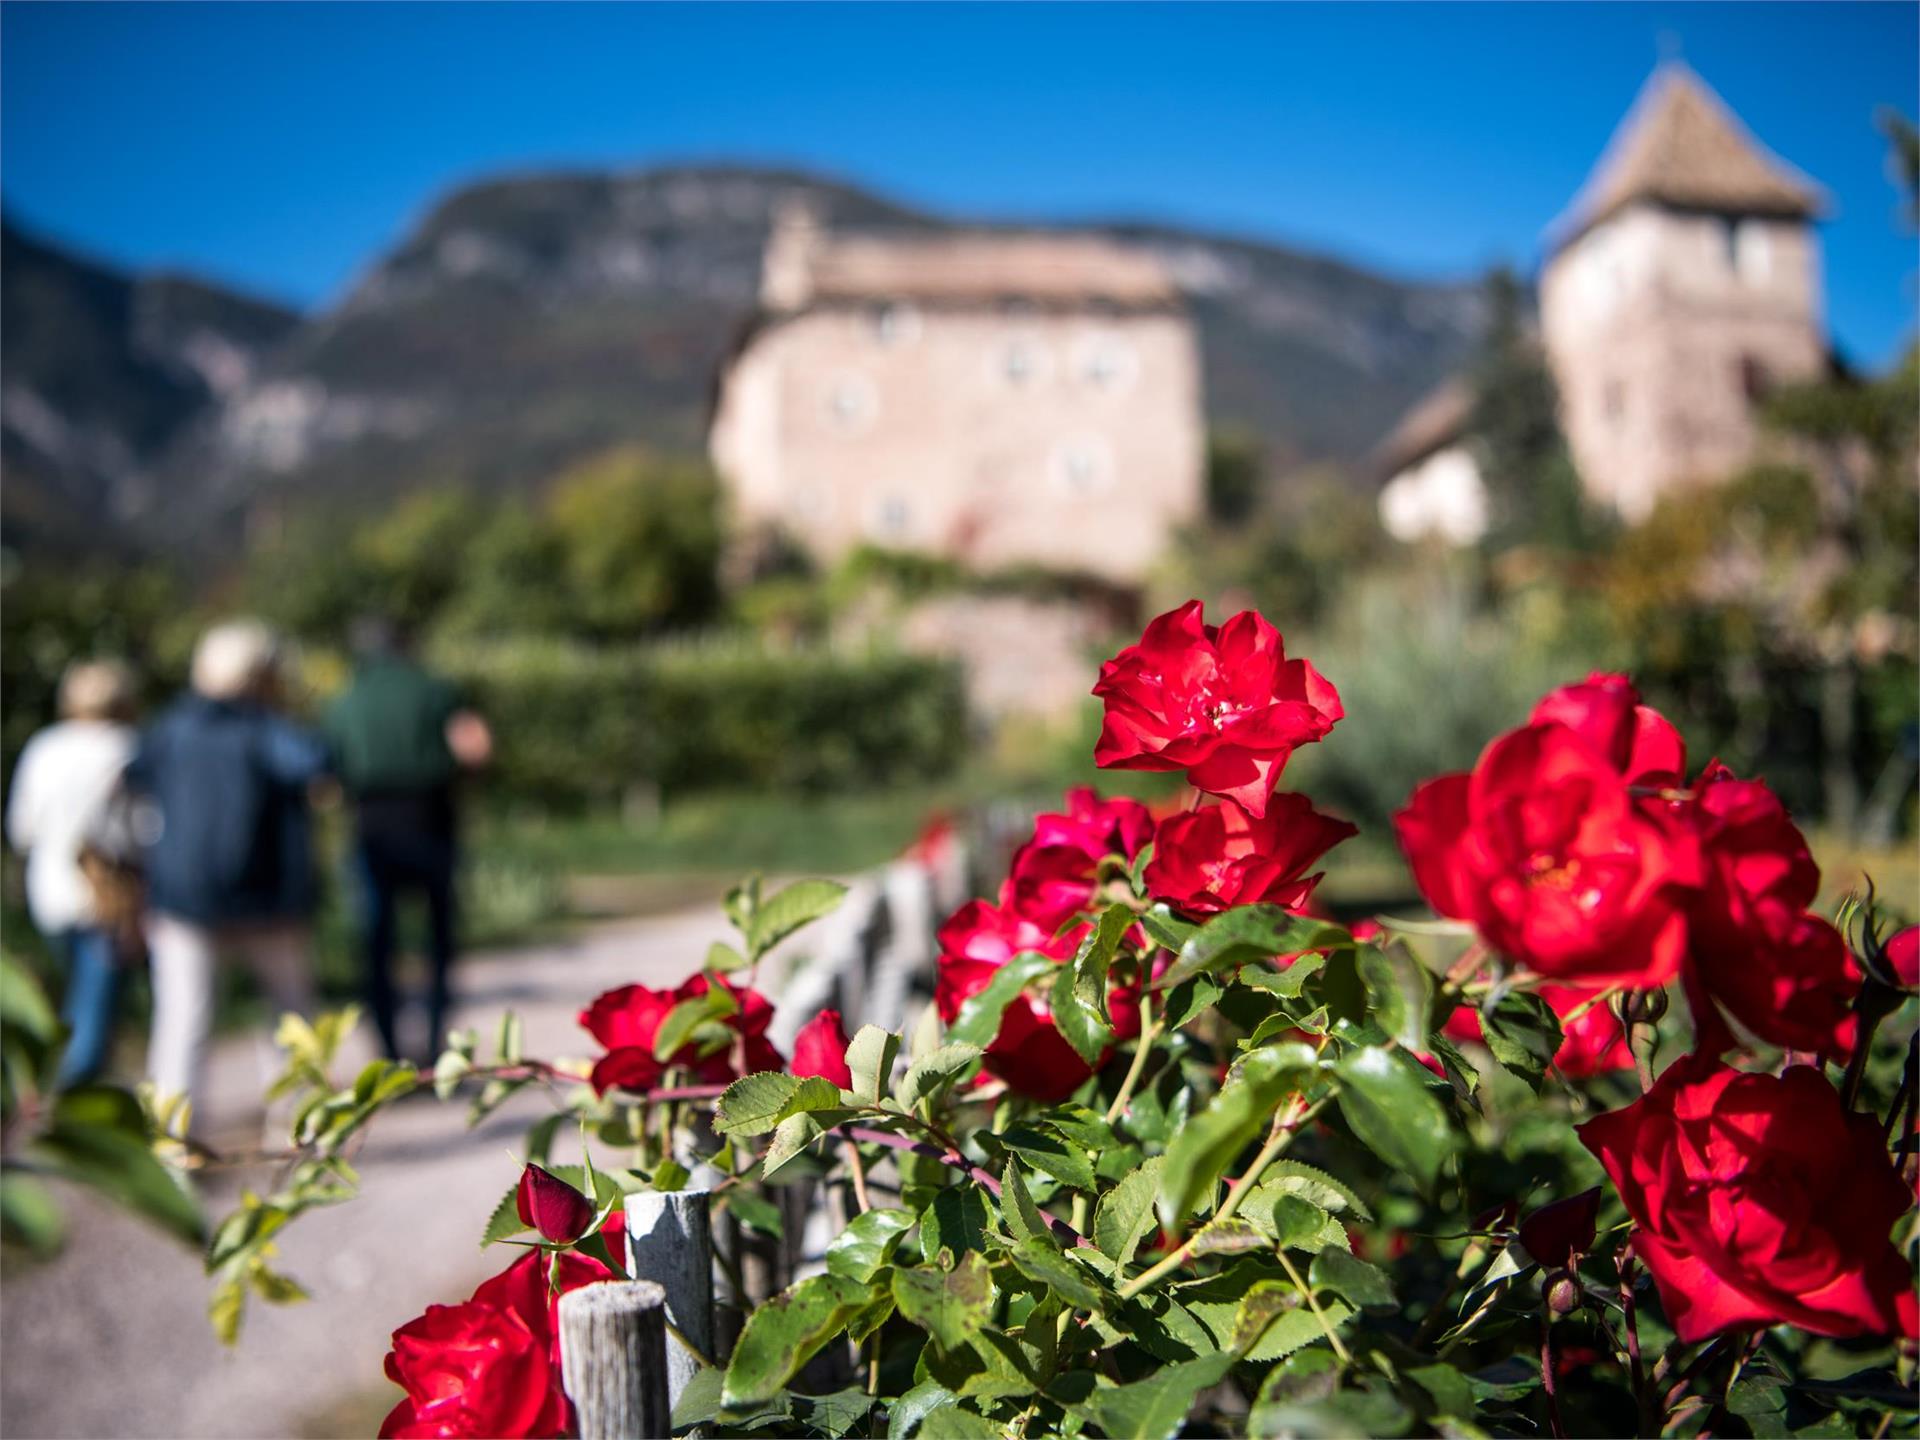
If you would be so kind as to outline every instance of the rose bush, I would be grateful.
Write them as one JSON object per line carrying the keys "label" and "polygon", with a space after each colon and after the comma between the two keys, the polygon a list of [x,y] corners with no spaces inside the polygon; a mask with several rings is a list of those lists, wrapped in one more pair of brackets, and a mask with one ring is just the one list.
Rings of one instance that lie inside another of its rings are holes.
{"label": "rose bush", "polygon": [[[1693,774],[1679,733],[1620,677],[1600,674],[1550,693],[1464,772],[1420,785],[1395,824],[1414,881],[1437,915],[1325,916],[1317,866],[1354,828],[1275,785],[1292,749],[1323,739],[1341,714],[1336,690],[1255,614],[1208,626],[1197,602],[1159,618],[1101,671],[1103,765],[1184,772],[1193,794],[1164,813],[1079,790],[1037,821],[1002,882],[939,925],[933,1003],[902,1033],[810,1016],[786,1065],[766,1038],[771,1002],[752,983],[769,949],[835,905],[838,885],[740,886],[724,907],[737,934],[674,991],[622,986],[581,1014],[602,1052],[575,1060],[527,1058],[510,1018],[486,1055],[463,1035],[432,1076],[443,1096],[471,1089],[475,1120],[532,1084],[556,1098],[484,1237],[535,1246],[508,1274],[396,1331],[388,1373],[405,1390],[388,1434],[566,1434],[551,1320],[556,1291],[623,1270],[622,1196],[701,1184],[724,1217],[738,1334],[681,1395],[674,1426],[714,1434],[946,1436],[1749,1435],[1910,1433],[1915,1423],[1914,1178],[1920,1110],[1911,930],[1859,899],[1822,916],[1811,850],[1770,790],[1710,763]],[[288,1283],[265,1266],[273,1233],[351,1185],[336,1157],[372,1113],[426,1078],[376,1065],[346,1085],[329,1075],[338,1026],[294,1039],[296,1180],[234,1213],[213,1237],[216,1310]],[[739,1247],[781,1239],[806,1195],[845,1221],[776,1296],[752,1292]],[[588,1164],[549,1164],[560,1120],[579,1125]]]}

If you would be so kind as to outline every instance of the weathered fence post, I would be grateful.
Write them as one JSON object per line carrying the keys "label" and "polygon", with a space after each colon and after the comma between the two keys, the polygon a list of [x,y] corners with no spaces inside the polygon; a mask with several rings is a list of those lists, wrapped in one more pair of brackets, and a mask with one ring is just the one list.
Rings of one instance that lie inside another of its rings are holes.
{"label": "weathered fence post", "polygon": [[559,1309],[563,1384],[575,1407],[581,1440],[646,1440],[671,1434],[671,1407],[666,1336],[666,1293],[660,1285],[646,1281],[612,1281],[583,1286],[560,1297]]}
{"label": "weathered fence post", "polygon": [[[697,1190],[674,1192],[639,1191],[626,1196],[626,1232],[630,1273],[637,1279],[653,1282],[664,1290],[665,1316],[687,1341],[709,1359],[718,1362],[714,1341],[713,1306],[713,1254],[708,1191]],[[669,1337],[666,1343],[666,1403],[670,1410],[703,1363],[677,1339]]]}

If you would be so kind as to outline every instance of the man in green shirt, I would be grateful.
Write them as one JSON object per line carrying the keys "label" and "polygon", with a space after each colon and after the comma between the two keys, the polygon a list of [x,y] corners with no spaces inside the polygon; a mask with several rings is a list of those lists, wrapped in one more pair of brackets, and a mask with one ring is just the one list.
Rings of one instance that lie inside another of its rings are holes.
{"label": "man in green shirt", "polygon": [[355,864],[361,889],[366,999],[388,1057],[401,1059],[392,968],[398,902],[410,893],[425,899],[429,922],[428,1064],[444,1041],[455,947],[457,844],[453,787],[461,770],[481,768],[491,756],[491,736],[482,717],[463,707],[453,687],[412,660],[401,631],[383,620],[363,620],[354,626],[355,669],[351,685],[329,710],[324,723],[338,775],[354,806]]}

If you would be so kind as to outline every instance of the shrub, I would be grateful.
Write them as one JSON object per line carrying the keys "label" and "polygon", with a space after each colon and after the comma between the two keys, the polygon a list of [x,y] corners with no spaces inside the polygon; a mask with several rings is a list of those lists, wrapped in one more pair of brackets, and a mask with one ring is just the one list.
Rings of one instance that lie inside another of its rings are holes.
{"label": "shrub", "polygon": [[496,781],[509,792],[563,805],[610,799],[637,784],[652,784],[669,793],[718,788],[797,790],[855,789],[941,777],[965,751],[965,705],[961,674],[952,663],[883,652],[853,653],[821,649],[778,651],[728,642],[598,649],[528,640],[448,648],[439,660],[496,728],[498,742]]}

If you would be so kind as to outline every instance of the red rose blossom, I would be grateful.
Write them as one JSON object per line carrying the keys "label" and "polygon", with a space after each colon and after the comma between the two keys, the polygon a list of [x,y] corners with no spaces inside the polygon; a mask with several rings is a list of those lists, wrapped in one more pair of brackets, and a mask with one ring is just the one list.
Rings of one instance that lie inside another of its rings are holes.
{"label": "red rose blossom", "polygon": [[593,1069],[592,1084],[598,1094],[615,1087],[641,1093],[658,1085],[669,1065],[687,1068],[700,1082],[718,1084],[748,1074],[782,1069],[783,1059],[764,1035],[774,1013],[769,1002],[757,992],[719,981],[735,998],[739,1009],[722,1019],[739,1037],[728,1047],[703,1056],[693,1041],[683,1045],[663,1063],[653,1055],[653,1043],[660,1026],[676,1004],[705,994],[711,981],[699,973],[672,991],[657,990],[641,985],[628,985],[601,994],[579,1016],[579,1023],[609,1050]]}
{"label": "red rose blossom", "polygon": [[1796,1065],[1779,1076],[1739,1071],[1697,1055],[1672,1065],[1641,1100],[1579,1126],[1580,1138],[1608,1172],[1635,1224],[1633,1251],[1650,1270],[1679,1339],[1692,1344],[1734,1326],[1787,1323],[1834,1338],[1891,1332],[1898,1327],[1896,1300],[1912,1284],[1908,1264],[1887,1238],[1894,1222],[1913,1202],[1889,1161],[1874,1117],[1849,1112],[1817,1068]]}
{"label": "red rose blossom", "polygon": [[1893,978],[1899,986],[1910,991],[1920,989],[1920,927],[1908,926],[1889,937],[1884,946],[1884,954]]}
{"label": "red rose blossom", "polygon": [[584,1234],[593,1220],[595,1205],[586,1195],[537,1164],[527,1164],[516,1189],[516,1210],[521,1221],[538,1232],[544,1240],[557,1244],[570,1244]]}
{"label": "red rose blossom", "polygon": [[1661,801],[1635,795],[1611,753],[1568,724],[1551,721],[1528,724],[1492,741],[1470,774],[1451,774],[1421,784],[1394,822],[1418,886],[1439,914],[1470,921],[1493,949],[1545,975],[1586,985],[1659,986],[1677,974],[1687,946],[1687,906],[1702,879],[1698,847]]}
{"label": "red rose blossom", "polygon": [[1777,797],[1763,782],[1740,780],[1716,761],[1698,779],[1689,813],[1699,833],[1706,864],[1706,884],[1690,912],[1691,959],[1686,985],[1702,1050],[1717,1053],[1732,1045],[1715,1005],[1762,1040],[1786,1048],[1844,1054],[1851,1050],[1856,1026],[1850,1009],[1862,978],[1836,928],[1810,910],[1819,889],[1819,873],[1806,842]]}
{"label": "red rose blossom", "polygon": [[1154,833],[1152,815],[1142,803],[1125,797],[1103,800],[1090,788],[1080,787],[1066,792],[1066,813],[1045,813],[1036,817],[1033,836],[1013,857],[1009,874],[1012,902],[1022,915],[1053,929],[1092,904],[1099,861],[1114,854],[1130,862]]}
{"label": "red rose blossom", "polygon": [[[1567,1079],[1580,1079],[1607,1072],[1634,1069],[1635,1063],[1628,1040],[1618,1018],[1606,1003],[1593,1004],[1569,1024],[1563,1017],[1594,998],[1593,992],[1568,987],[1547,985],[1535,991],[1562,1019],[1563,1037],[1552,1063]],[[1479,1042],[1484,1037],[1478,1009],[1468,1004],[1458,1007],[1443,1026],[1444,1033],[1456,1039]]]}
{"label": "red rose blossom", "polygon": [[[940,954],[935,1000],[942,1019],[951,1025],[966,1000],[988,986],[997,970],[1018,954],[1032,950],[1060,962],[1071,958],[1088,928],[1082,924],[1059,936],[1018,913],[1011,904],[1009,884],[997,905],[976,899],[959,909],[938,931]],[[1056,1029],[1045,1003],[1023,992],[1005,1008],[995,1039],[986,1047],[983,1068],[1020,1093],[1049,1103],[1065,1099],[1094,1072]],[[1130,1039],[1139,1033],[1138,999],[1132,988],[1114,987],[1108,999],[1116,1039]]]}
{"label": "red rose blossom", "polygon": [[1203,623],[1203,605],[1197,599],[1150,621],[1140,641],[1104,664],[1093,692],[1103,700],[1106,713],[1094,757],[1101,767],[1161,771],[1185,770],[1194,788],[1236,800],[1252,815],[1261,815],[1293,749],[1323,738],[1344,713],[1336,689],[1303,660],[1287,660],[1280,634],[1258,613],[1244,610],[1216,628]]}
{"label": "red rose blossom", "polygon": [[799,1078],[823,1077],[842,1089],[851,1087],[852,1079],[846,1056],[849,1039],[845,1033],[840,1011],[825,1008],[795,1035],[790,1073]]}
{"label": "red rose blossom", "polygon": [[1264,815],[1255,817],[1230,800],[1162,820],[1156,833],[1154,854],[1144,874],[1149,893],[1192,915],[1206,915],[1244,904],[1269,903],[1297,911],[1304,909],[1321,875],[1304,873],[1337,844],[1357,833],[1355,825],[1318,813],[1303,795],[1287,793],[1273,795]]}
{"label": "red rose blossom", "polygon": [[597,1261],[569,1252],[558,1256],[558,1291],[548,1291],[548,1256],[535,1250],[480,1286],[468,1302],[434,1307],[394,1332],[385,1365],[386,1375],[407,1393],[382,1422],[380,1440],[413,1440],[417,1437],[554,1437],[573,1432],[572,1408],[562,1389],[556,1309],[558,1293],[615,1276]]}
{"label": "red rose blossom", "polygon": [[1537,704],[1529,718],[1530,724],[1559,723],[1577,732],[1631,784],[1648,788],[1676,787],[1682,783],[1686,768],[1685,743],[1673,725],[1655,709],[1640,703],[1640,696],[1626,676],[1597,672],[1583,682],[1554,689]]}

